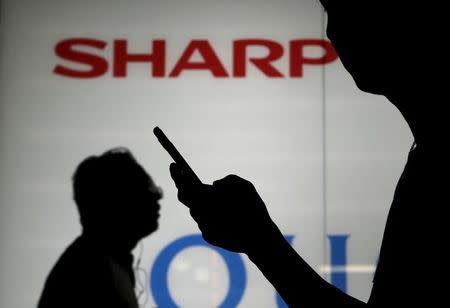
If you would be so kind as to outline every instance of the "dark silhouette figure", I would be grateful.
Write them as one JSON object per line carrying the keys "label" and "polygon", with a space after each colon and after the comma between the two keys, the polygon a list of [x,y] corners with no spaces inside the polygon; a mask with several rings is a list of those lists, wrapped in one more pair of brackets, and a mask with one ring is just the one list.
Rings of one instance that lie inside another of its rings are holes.
{"label": "dark silhouette figure", "polygon": [[53,268],[48,277],[37,308],[97,307],[138,308],[138,302],[134,291],[135,279],[132,265],[133,259],[131,251],[142,238],[157,230],[160,206],[158,202],[162,197],[161,191],[126,148],[115,148],[99,156],[90,156],[80,163],[73,176],[74,199],[79,211],[82,228],[82,234],[66,249]]}
{"label": "dark silhouette figure", "polygon": [[292,249],[270,217],[263,202],[251,183],[234,175],[230,175],[209,185],[199,185],[194,183],[182,166],[173,163],[170,167],[171,174],[178,188],[179,200],[188,206],[206,241],[232,251],[245,253],[273,285],[290,307],[361,307],[367,305],[373,307],[442,307],[448,305],[447,284],[443,280],[448,278],[446,245],[449,233],[445,219],[448,202],[448,164],[444,146],[448,130],[445,126],[447,115],[443,106],[447,89],[442,86],[445,77],[438,71],[445,71],[442,60],[434,46],[440,42],[445,28],[439,26],[442,8],[419,1],[355,0],[342,1],[330,0],[321,2],[328,14],[327,34],[337,51],[345,67],[353,77],[356,84],[363,91],[383,95],[398,108],[410,127],[416,142],[410,152],[406,166],[397,186],[387,221],[370,299],[364,303],[342,292],[324,280]]}

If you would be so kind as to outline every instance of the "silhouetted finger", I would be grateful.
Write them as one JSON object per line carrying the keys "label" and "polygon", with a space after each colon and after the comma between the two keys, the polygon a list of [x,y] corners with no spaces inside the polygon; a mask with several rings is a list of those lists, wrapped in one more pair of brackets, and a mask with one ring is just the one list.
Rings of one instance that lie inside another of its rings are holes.
{"label": "silhouetted finger", "polygon": [[175,182],[177,188],[184,187],[182,186],[187,186],[198,185],[198,181],[194,179],[189,171],[184,169],[182,166],[176,163],[171,163],[170,167],[169,168],[171,175],[172,178]]}
{"label": "silhouetted finger", "polygon": [[186,206],[190,208],[202,209],[206,206],[204,205],[210,203],[213,198],[212,189],[212,185],[198,184],[192,184],[190,185],[181,185],[178,190],[178,197],[179,201],[186,205]]}
{"label": "silhouetted finger", "polygon": [[183,186],[185,186],[185,185],[181,169],[180,169],[176,163],[171,163],[169,168],[171,176],[174,181],[176,186],[178,189]]}

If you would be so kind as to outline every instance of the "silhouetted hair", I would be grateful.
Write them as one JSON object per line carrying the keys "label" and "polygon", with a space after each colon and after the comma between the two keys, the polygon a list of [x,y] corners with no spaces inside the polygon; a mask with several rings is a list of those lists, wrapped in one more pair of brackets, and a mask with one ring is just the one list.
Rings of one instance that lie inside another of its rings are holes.
{"label": "silhouetted hair", "polygon": [[142,185],[142,183],[151,183],[150,177],[138,163],[128,149],[121,147],[109,150],[99,156],[89,156],[79,164],[73,176],[73,196],[80,215],[80,220],[83,227],[88,225],[102,223],[105,219],[109,219],[109,215],[116,215],[121,209],[136,185]]}
{"label": "silhouetted hair", "polygon": [[[412,42],[406,42],[412,46],[410,50],[405,50],[405,52],[414,52],[414,48],[420,48],[424,45],[428,45],[427,38],[432,33],[426,31],[432,30],[439,31],[443,30],[437,24],[440,11],[438,6],[434,4],[426,4],[422,1],[409,1],[409,2],[385,0],[348,0],[344,1],[328,0],[320,0],[325,10],[333,14],[340,16],[339,27],[347,26],[347,22],[352,23],[348,25],[353,27],[352,31],[361,31],[361,36],[365,35],[368,30],[381,35],[389,35],[396,40],[401,41],[406,38],[410,39],[415,38]],[[363,24],[364,28],[357,27]],[[385,38],[380,38],[382,43]],[[427,37],[422,37],[425,33]],[[361,37],[355,37],[356,40]]]}

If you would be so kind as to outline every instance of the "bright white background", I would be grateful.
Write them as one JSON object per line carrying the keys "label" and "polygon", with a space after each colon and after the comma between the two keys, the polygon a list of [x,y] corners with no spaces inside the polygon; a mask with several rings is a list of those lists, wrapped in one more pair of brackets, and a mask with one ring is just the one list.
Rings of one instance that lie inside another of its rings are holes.
{"label": "bright white background", "polygon": [[[186,209],[177,202],[175,189],[168,172],[169,158],[152,136],[152,128],[157,125],[164,129],[204,181],[209,182],[233,172],[252,181],[265,201],[271,214],[285,234],[295,234],[294,247],[318,271],[329,262],[326,234],[349,234],[348,259],[350,265],[373,265],[376,261],[387,212],[397,180],[403,167],[412,138],[399,112],[385,99],[360,92],[338,60],[330,65],[306,67],[304,78],[268,78],[251,66],[245,79],[214,79],[209,72],[185,72],[178,78],[153,79],[146,64],[129,65],[128,78],[114,79],[111,73],[96,79],[70,79],[52,74],[54,66],[62,61],[52,52],[56,42],[70,37],[89,37],[108,41],[108,46],[102,54],[111,61],[113,39],[126,38],[132,51],[141,52],[149,50],[152,39],[166,39],[168,53],[167,66],[169,72],[191,39],[208,39],[229,71],[232,63],[232,40],[244,38],[274,39],[287,49],[289,40],[323,37],[323,12],[316,0],[227,1],[195,0],[134,1],[2,0],[0,22],[0,273],[0,307],[14,308],[35,307],[47,274],[63,250],[80,232],[76,210],[71,198],[71,176],[77,164],[85,157],[119,145],[128,147],[165,192],[158,231],[144,241],[143,265],[149,271],[157,254],[170,242],[184,235],[198,232]],[[227,271],[222,263],[211,263],[211,252],[200,247],[182,252],[173,262],[189,266],[172,267],[169,274],[170,289],[175,300],[183,307],[213,307],[218,305],[227,291]],[[275,293],[259,272],[245,259],[249,284],[239,307],[275,307]],[[370,272],[349,275],[349,293],[363,300],[368,299],[372,276]],[[282,72],[287,73],[288,59],[287,53],[276,65]],[[221,282],[214,286],[208,279],[214,274]],[[155,306],[151,295],[147,307]]]}

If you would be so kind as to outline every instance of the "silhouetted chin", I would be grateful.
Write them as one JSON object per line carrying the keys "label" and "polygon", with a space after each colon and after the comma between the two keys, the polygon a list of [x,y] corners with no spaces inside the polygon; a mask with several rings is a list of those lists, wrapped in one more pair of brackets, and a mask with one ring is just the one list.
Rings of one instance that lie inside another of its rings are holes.
{"label": "silhouetted chin", "polygon": [[159,224],[157,220],[153,222],[152,227],[149,231],[150,232],[146,235],[149,235],[154,232],[159,228]]}
{"label": "silhouetted chin", "polygon": [[380,95],[386,95],[386,90],[391,82],[389,79],[390,76],[386,76],[384,64],[377,62],[370,63],[365,59],[353,57],[354,58],[347,58],[341,57],[341,60],[344,67],[350,74],[356,85],[361,91],[373,94]]}
{"label": "silhouetted chin", "polygon": [[158,218],[160,216],[156,216],[156,218],[151,219],[146,223],[142,229],[142,237],[146,237],[155,232],[159,227]]}
{"label": "silhouetted chin", "polygon": [[386,95],[386,92],[384,88],[379,86],[374,86],[374,83],[366,80],[357,80],[355,79],[356,86],[362,91],[364,92],[373,94],[378,95]]}
{"label": "silhouetted chin", "polygon": [[386,86],[385,82],[387,82],[386,78],[379,76],[376,71],[369,76],[364,72],[353,70],[354,71],[349,71],[356,85],[361,91],[373,94],[380,95],[386,95]]}

